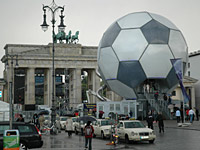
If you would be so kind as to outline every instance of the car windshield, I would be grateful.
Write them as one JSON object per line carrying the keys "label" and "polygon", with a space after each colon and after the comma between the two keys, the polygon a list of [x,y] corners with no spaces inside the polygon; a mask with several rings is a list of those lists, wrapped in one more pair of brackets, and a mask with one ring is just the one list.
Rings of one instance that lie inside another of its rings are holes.
{"label": "car windshield", "polygon": [[143,124],[140,122],[125,122],[124,125],[125,123],[125,128],[145,128],[144,124]]}
{"label": "car windshield", "polygon": [[114,120],[102,120],[101,122],[101,126],[104,126],[114,124]]}
{"label": "car windshield", "polygon": [[66,121],[68,119],[66,118],[61,118],[61,121]]}

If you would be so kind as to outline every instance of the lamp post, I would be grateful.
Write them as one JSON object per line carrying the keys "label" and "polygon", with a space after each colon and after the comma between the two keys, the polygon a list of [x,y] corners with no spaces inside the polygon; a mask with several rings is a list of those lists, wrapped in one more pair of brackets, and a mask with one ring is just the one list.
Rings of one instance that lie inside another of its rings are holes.
{"label": "lamp post", "polygon": [[14,98],[13,94],[14,96],[13,91],[14,91],[13,88],[14,88],[13,84],[13,80],[14,76],[12,75],[14,75],[13,66],[14,62],[13,61],[15,58],[16,62],[15,64],[17,68],[18,66],[18,55],[13,55],[7,54],[6,57],[7,57],[6,66],[9,66],[8,60],[10,57],[11,63],[10,61],[11,66],[10,70],[11,70],[9,78],[9,108],[10,106],[9,111],[9,121],[10,129],[12,129],[12,123],[14,119],[13,110],[13,96]]}
{"label": "lamp post", "polygon": [[[46,10],[49,10],[51,12],[52,16],[51,23],[52,21],[52,43],[53,41],[52,48],[52,106],[51,111],[52,109],[51,118],[51,123],[52,125],[55,124],[56,117],[56,113],[55,98],[55,76],[54,61],[55,45],[54,47],[55,41],[55,32],[54,30],[56,21],[55,18],[56,12],[59,10],[61,10],[61,14],[60,17],[61,21],[59,27],[58,25],[59,31],[64,31],[65,27],[64,22],[63,24],[64,17],[63,15],[64,7],[58,6],[55,4],[54,0],[53,1],[49,6],[47,6],[43,5],[43,9],[44,13],[43,17],[44,21],[43,19],[43,24],[41,26],[43,31],[45,32],[48,28],[49,25],[47,24],[46,19]],[[52,131],[51,129],[51,134],[56,134],[55,129],[53,129]]]}

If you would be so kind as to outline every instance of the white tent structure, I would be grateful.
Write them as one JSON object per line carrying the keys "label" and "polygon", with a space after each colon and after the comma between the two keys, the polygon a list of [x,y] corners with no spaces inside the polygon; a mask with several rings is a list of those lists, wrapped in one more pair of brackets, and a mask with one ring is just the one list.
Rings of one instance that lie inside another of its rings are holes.
{"label": "white tent structure", "polygon": [[8,103],[1,101],[0,102],[0,121],[9,121],[9,103]]}

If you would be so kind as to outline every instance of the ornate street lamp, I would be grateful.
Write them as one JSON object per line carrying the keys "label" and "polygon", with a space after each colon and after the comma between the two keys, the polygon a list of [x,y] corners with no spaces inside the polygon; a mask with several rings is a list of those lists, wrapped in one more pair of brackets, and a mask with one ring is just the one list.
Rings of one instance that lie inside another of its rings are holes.
{"label": "ornate street lamp", "polygon": [[[52,106],[51,111],[52,109],[51,118],[51,125],[55,125],[56,116],[56,112],[55,97],[55,77],[54,60],[55,47],[54,45],[55,39],[54,41],[55,36],[55,32],[54,30],[56,21],[55,18],[56,13],[60,8],[61,12],[60,18],[61,20],[59,27],[58,25],[59,31],[64,31],[65,27],[64,22],[63,24],[64,20],[63,12],[64,10],[64,5],[63,7],[59,6],[56,5],[54,1],[54,0],[53,1],[49,6],[44,6],[43,4],[43,9],[44,13],[43,17],[44,19],[43,24],[41,26],[43,31],[45,31],[47,30],[49,25],[47,24],[46,19],[46,11],[47,9],[51,12],[52,16],[51,23],[52,21],[52,35],[53,33],[52,38],[53,43],[52,46]],[[51,134],[56,134],[56,130],[54,127],[51,131]]]}

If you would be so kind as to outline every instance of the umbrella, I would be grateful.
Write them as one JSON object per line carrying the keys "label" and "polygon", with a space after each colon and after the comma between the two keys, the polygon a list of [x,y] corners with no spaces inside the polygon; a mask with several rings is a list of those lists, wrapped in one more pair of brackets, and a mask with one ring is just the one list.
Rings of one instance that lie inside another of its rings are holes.
{"label": "umbrella", "polygon": [[45,115],[49,115],[49,111],[47,110],[42,110],[37,114],[39,115],[43,115],[41,114]]}
{"label": "umbrella", "polygon": [[78,118],[79,121],[84,121],[82,122],[87,123],[88,121],[92,121],[90,122],[95,121],[96,121],[96,118],[95,118],[91,116],[83,116]]}

